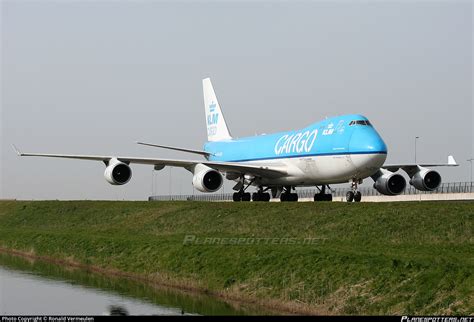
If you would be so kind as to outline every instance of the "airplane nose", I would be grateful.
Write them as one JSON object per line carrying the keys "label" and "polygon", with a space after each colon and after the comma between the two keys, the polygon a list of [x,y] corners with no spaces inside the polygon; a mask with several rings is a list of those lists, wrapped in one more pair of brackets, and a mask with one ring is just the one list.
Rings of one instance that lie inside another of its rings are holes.
{"label": "airplane nose", "polygon": [[354,130],[350,140],[349,150],[353,153],[367,153],[365,154],[374,153],[387,153],[387,148],[383,140],[373,127],[361,127]]}
{"label": "airplane nose", "polygon": [[351,159],[353,164],[357,169],[361,176],[369,175],[373,172],[378,170],[385,162],[387,155],[387,148],[384,142],[378,133],[371,127],[362,127],[355,129],[350,139],[349,150],[351,154]]}

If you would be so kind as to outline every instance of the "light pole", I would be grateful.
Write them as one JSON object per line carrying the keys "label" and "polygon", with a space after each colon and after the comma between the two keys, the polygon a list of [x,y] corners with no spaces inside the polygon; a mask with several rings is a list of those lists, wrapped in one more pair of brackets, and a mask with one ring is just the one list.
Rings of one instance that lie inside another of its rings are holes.
{"label": "light pole", "polygon": [[474,158],[470,158],[472,159],[468,159],[467,161],[470,162],[470,181],[472,185],[473,177],[473,170],[472,166],[473,164]]}
{"label": "light pole", "polygon": [[172,182],[171,179],[172,177],[171,172],[171,168],[172,168],[170,165],[169,170],[169,198],[171,201],[171,186]]}
{"label": "light pole", "polygon": [[417,162],[417,140],[421,137],[417,136],[415,138],[415,165]]}

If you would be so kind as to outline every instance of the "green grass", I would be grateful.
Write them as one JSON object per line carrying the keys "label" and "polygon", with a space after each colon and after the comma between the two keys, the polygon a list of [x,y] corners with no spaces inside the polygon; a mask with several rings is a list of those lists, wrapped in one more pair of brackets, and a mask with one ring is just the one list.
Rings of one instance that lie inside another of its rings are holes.
{"label": "green grass", "polygon": [[[315,312],[334,314],[474,314],[474,202],[370,203],[351,204],[339,203],[216,203],[194,202],[137,202],[57,201],[25,202],[1,201],[0,206],[0,246],[107,268],[149,276],[164,277],[183,283],[192,281],[194,286],[249,299],[253,298],[310,307]],[[245,245],[182,245],[186,235],[194,235],[200,239],[221,237],[236,238],[293,238],[294,243],[276,244],[262,242]],[[302,242],[307,238],[315,238],[311,244]]]}

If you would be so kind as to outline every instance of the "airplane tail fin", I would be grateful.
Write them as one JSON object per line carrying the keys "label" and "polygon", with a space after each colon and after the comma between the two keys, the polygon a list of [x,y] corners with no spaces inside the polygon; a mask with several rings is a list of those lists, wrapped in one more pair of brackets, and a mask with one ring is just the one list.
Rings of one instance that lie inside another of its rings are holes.
{"label": "airplane tail fin", "polygon": [[208,137],[208,141],[217,141],[233,139],[230,134],[222,112],[212,85],[210,78],[206,78],[202,80],[203,84],[203,89],[205,109],[207,130]]}

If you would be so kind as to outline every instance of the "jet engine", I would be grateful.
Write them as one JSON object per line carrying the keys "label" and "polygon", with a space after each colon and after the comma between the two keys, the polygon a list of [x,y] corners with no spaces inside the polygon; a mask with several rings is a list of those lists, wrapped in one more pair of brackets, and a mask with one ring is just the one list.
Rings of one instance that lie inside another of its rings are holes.
{"label": "jet engine", "polygon": [[372,177],[375,180],[374,187],[379,193],[386,195],[397,195],[401,194],[404,190],[406,186],[406,180],[402,175],[385,170],[381,169]]}
{"label": "jet engine", "polygon": [[197,164],[195,167],[193,172],[194,174],[192,182],[194,187],[198,190],[202,192],[214,192],[220,189],[223,183],[223,178],[221,174],[217,171],[213,169],[202,164]]}
{"label": "jet engine", "polygon": [[109,161],[104,173],[105,178],[110,184],[115,185],[123,185],[129,182],[131,178],[132,174],[131,168],[127,164],[120,161],[114,158]]}
{"label": "jet engine", "polygon": [[419,171],[418,171],[411,177],[410,184],[414,186],[417,189],[423,191],[432,191],[438,188],[441,183],[441,178],[440,174],[436,171],[430,169],[419,167]]}

